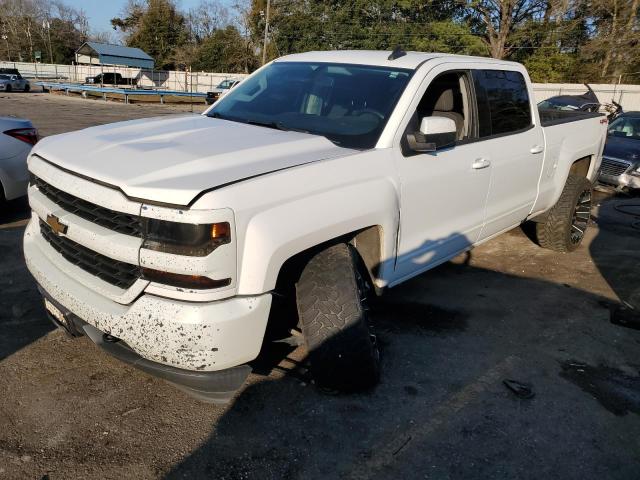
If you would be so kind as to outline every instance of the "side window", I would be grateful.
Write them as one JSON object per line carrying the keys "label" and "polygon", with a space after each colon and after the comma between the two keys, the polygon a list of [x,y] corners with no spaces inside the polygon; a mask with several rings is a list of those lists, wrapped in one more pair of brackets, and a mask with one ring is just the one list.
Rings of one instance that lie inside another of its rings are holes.
{"label": "side window", "polygon": [[414,116],[414,130],[418,129],[421,117],[434,116],[449,118],[455,122],[457,131],[456,136],[458,141],[466,140],[471,137],[471,125],[470,92],[467,81],[467,73],[463,71],[453,71],[444,73],[435,78],[428,87],[419,103]]}
{"label": "side window", "polygon": [[479,126],[479,134],[480,138],[492,135],[505,134],[525,129],[531,125],[531,112],[527,86],[523,76],[519,72],[496,70],[476,70],[473,74],[478,104]]}

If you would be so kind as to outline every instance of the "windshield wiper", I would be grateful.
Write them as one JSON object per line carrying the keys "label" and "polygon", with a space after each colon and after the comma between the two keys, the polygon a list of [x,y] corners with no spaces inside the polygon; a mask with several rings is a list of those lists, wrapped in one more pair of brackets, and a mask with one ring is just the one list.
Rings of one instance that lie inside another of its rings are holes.
{"label": "windshield wiper", "polygon": [[268,121],[263,121],[252,119],[244,119],[229,117],[224,116],[217,112],[213,112],[207,116],[214,118],[231,121],[269,128],[275,129],[283,131],[292,131],[300,133],[314,134],[308,130],[292,127],[286,125],[282,122]]}
{"label": "windshield wiper", "polygon": [[208,117],[213,118],[230,121],[243,123],[247,123],[245,121],[231,117],[224,116],[217,112],[212,112],[209,114],[207,114]]}
{"label": "windshield wiper", "polygon": [[245,121],[247,124],[265,127],[275,129],[280,129],[277,123],[275,122],[262,121],[250,119],[249,119]]}
{"label": "windshield wiper", "polygon": [[[278,122],[277,124],[279,129],[286,131],[292,131],[300,133],[313,134],[311,131],[305,129],[287,126],[282,123],[283,122]],[[314,134],[316,135],[318,135],[318,134]]]}
{"label": "windshield wiper", "polygon": [[307,130],[286,126],[283,122],[267,121],[251,120],[247,120],[246,123],[254,125],[261,126],[269,128],[276,129],[283,131],[291,131],[310,134],[311,132]]}

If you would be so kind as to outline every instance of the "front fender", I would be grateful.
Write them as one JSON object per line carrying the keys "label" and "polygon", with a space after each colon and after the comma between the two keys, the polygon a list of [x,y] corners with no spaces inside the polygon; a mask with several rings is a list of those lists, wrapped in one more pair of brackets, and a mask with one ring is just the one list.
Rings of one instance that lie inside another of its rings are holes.
{"label": "front fender", "polygon": [[281,268],[285,261],[297,254],[317,245],[370,226],[380,226],[382,234],[381,243],[382,256],[378,282],[380,287],[385,285],[384,279],[388,278],[384,269],[392,268],[393,262],[383,261],[394,258],[399,216],[399,203],[396,189],[389,180],[377,179],[355,184],[344,185],[328,191],[319,192],[270,207],[252,216],[247,223],[244,235],[244,243],[239,254],[238,277],[238,295],[253,295],[273,290]]}

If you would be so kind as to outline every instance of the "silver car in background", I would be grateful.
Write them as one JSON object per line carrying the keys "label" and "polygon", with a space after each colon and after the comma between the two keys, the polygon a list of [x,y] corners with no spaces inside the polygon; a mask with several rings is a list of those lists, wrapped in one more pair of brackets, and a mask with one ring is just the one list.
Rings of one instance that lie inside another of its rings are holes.
{"label": "silver car in background", "polygon": [[11,74],[0,74],[0,91],[4,91],[8,92],[20,90],[26,92],[30,92],[30,84],[28,80],[24,79],[21,75]]}
{"label": "silver car in background", "polygon": [[29,120],[12,117],[0,117],[0,201],[15,199],[26,195],[29,177],[27,167],[27,157],[32,147],[38,140],[38,132]]}

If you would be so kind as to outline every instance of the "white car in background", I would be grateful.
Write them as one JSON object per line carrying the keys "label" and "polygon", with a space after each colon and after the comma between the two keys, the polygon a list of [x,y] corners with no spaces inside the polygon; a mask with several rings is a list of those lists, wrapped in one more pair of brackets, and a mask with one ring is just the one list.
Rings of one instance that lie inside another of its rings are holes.
{"label": "white car in background", "polygon": [[24,79],[21,75],[5,74],[0,74],[0,91],[4,91],[9,92],[19,90],[26,92],[30,92],[30,84],[28,80]]}
{"label": "white car in background", "polygon": [[11,200],[26,195],[29,175],[27,168],[27,157],[32,147],[38,140],[38,132],[29,120],[12,117],[0,117],[0,200]]}

